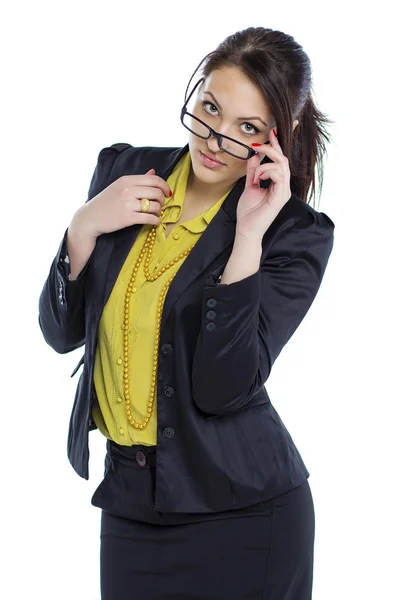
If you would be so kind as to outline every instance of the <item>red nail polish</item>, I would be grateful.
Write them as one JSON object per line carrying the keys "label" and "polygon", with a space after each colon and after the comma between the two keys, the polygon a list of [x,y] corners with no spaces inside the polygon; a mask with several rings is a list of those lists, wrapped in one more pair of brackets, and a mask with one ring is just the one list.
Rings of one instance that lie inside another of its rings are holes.
{"label": "red nail polish", "polygon": [[263,145],[259,143],[253,143],[250,145],[254,146],[258,146],[256,147]]}
{"label": "red nail polish", "polygon": [[171,190],[169,193],[170,198],[171,196],[172,198],[173,193]]}

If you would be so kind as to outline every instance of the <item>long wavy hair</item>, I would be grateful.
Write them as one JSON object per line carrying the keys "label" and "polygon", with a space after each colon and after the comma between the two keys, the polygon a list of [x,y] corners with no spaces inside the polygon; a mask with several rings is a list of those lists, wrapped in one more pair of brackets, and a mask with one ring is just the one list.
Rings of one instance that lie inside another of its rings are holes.
{"label": "long wavy hair", "polygon": [[[326,151],[326,142],[331,142],[331,137],[326,130],[326,125],[334,122],[318,109],[312,97],[313,91],[311,67],[310,61],[302,46],[291,36],[280,31],[261,27],[250,27],[229,36],[200,61],[189,81],[185,96],[186,100],[191,81],[202,65],[201,73],[203,77],[208,77],[214,70],[224,66],[236,66],[261,89],[274,118],[278,131],[280,145],[284,154],[288,158],[291,174],[290,186],[293,193],[306,203],[315,200],[315,178],[317,166],[320,200],[323,183],[323,158]],[[293,122],[296,118],[299,122],[293,132]]]}

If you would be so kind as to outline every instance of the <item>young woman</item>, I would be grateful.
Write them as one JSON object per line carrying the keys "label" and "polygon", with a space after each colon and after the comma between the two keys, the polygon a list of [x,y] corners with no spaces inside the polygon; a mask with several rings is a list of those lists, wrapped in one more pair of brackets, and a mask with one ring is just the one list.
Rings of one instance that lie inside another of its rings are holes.
{"label": "young woman", "polygon": [[39,321],[46,342],[60,354],[85,346],[84,354],[73,374],[82,366],[68,433],[68,458],[79,476],[88,479],[88,431],[98,429],[107,439],[104,478],[92,496],[92,505],[101,508],[101,600],[226,600],[309,600],[313,590],[314,509],[306,465],[264,388],[273,364],[307,313],[319,289],[333,247],[334,223],[327,215],[309,206],[308,191],[314,191],[314,167],[321,167],[327,118],[315,108],[311,95],[311,70],[309,58],[291,36],[270,29],[250,28],[228,37],[200,63],[203,73],[182,108],[181,121],[190,134],[186,147],[145,147],[117,144],[101,149],[86,203],[76,211],[63,237],[40,296]]}

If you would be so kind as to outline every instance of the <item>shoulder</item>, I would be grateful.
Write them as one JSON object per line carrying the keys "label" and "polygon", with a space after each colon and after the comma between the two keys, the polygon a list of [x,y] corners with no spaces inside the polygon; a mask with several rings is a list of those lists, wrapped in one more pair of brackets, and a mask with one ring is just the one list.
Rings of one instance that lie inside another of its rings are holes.
{"label": "shoulder", "polygon": [[267,263],[276,261],[279,267],[294,259],[302,260],[303,259],[327,262],[333,248],[335,224],[331,218],[325,213],[317,210],[303,201],[293,193],[291,197],[286,203],[265,235],[263,244],[264,248],[263,257]]}
{"label": "shoulder", "polygon": [[98,158],[98,162],[101,166],[105,164],[110,175],[108,180],[110,184],[117,179],[125,175],[140,174],[147,172],[149,169],[154,168],[157,174],[163,178],[168,174],[172,167],[187,150],[188,146],[182,148],[166,146],[162,147],[154,146],[140,146],[136,147],[129,143],[118,142],[101,149]]}
{"label": "shoulder", "polygon": [[335,224],[331,218],[325,213],[317,210],[294,194],[291,197],[281,212],[286,211],[286,218],[292,220],[294,226],[303,227],[314,227],[324,229],[328,232],[334,232]]}
{"label": "shoulder", "polygon": [[325,213],[317,210],[294,194],[291,197],[281,210],[276,219],[276,238],[298,236],[302,232],[301,237],[306,240],[308,236],[311,241],[314,237],[325,237],[330,240],[334,236],[335,224],[331,218]]}

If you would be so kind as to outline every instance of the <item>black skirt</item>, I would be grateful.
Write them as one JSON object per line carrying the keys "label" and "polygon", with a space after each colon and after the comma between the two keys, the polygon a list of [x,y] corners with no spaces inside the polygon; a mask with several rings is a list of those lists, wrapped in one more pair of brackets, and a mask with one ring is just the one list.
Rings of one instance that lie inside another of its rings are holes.
{"label": "black skirt", "polygon": [[241,509],[215,513],[185,514],[159,513],[154,507],[156,446],[121,446],[107,439],[107,448],[112,447],[112,459],[107,451],[105,477],[93,494],[91,504],[102,509],[100,535],[100,572],[101,600],[311,600],[312,596],[315,520],[313,500],[308,480],[298,487],[265,502]]}

